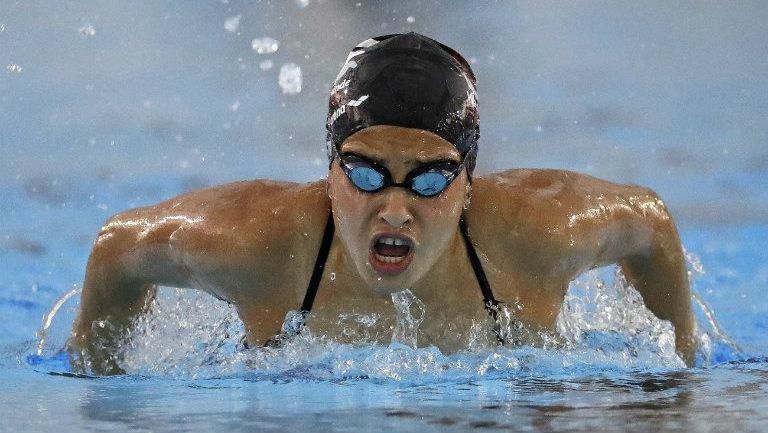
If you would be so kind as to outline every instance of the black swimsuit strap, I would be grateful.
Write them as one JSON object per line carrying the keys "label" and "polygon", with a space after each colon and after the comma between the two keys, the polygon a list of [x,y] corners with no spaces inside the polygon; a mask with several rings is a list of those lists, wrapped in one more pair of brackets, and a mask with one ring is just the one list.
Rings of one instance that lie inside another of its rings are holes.
{"label": "black swimsuit strap", "polygon": [[462,216],[459,223],[460,229],[473,270],[479,283],[484,300],[485,307],[495,320],[497,317],[497,310],[498,302],[495,298],[479,258],[470,238],[464,216]]}
{"label": "black swimsuit strap", "polygon": [[318,254],[316,260],[313,272],[301,307],[301,311],[304,315],[311,311],[323,273],[334,235],[335,229],[333,216],[330,212],[327,222]]}
{"label": "black swimsuit strap", "polygon": [[[315,263],[314,268],[301,308],[301,312],[308,313],[312,308],[319,286],[330,250],[335,230],[333,215],[330,214],[326,225],[321,244]],[[463,215],[460,220],[459,226],[474,273],[480,286],[486,308],[494,314],[495,310],[494,308],[498,303],[494,296],[490,285],[479,258],[469,235],[467,226]]]}
{"label": "black swimsuit strap", "polygon": [[[294,316],[290,311],[281,330],[278,334],[267,340],[264,345],[266,347],[277,347],[281,346],[289,339],[301,333],[305,319],[311,310],[321,281],[334,236],[335,229],[332,212],[330,213],[325,227],[323,236],[314,267],[300,311]],[[247,341],[243,337],[243,343],[244,347],[248,348]],[[288,321],[290,326],[285,326]]]}
{"label": "black swimsuit strap", "polygon": [[[301,308],[299,322],[294,324],[294,329],[290,332],[283,331],[266,342],[264,346],[280,346],[287,339],[300,333],[303,326],[303,319],[311,310],[317,293],[334,236],[335,228],[332,214],[330,213],[325,229],[311,278]],[[486,309],[498,325],[499,302],[495,298],[479,258],[469,235],[466,223],[462,215],[459,223],[460,229],[472,267],[484,298],[484,305]],[[495,327],[494,331],[502,344],[506,341]],[[247,348],[247,343],[243,336],[243,345]]]}

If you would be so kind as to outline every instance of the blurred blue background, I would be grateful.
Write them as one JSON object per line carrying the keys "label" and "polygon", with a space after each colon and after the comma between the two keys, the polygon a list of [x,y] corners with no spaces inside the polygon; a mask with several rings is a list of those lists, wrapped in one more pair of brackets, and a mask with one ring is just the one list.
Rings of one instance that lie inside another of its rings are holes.
{"label": "blurred blue background", "polygon": [[[73,178],[92,176],[124,182],[160,176],[180,176],[202,185],[258,176],[303,181],[324,177],[324,126],[328,89],[349,50],[358,42],[373,35],[414,30],[429,35],[459,50],[471,61],[479,80],[482,135],[479,168],[482,172],[529,166],[575,169],[620,182],[643,183],[658,190],[683,224],[731,224],[767,221],[768,202],[768,2],[479,2],[473,7],[460,2],[413,1],[409,2],[335,1],[328,0],[115,2],[103,1],[3,1],[0,9],[0,73],[0,181],[5,185],[38,185],[53,195]],[[302,90],[297,95],[284,94],[277,81],[281,65],[295,62],[302,70]],[[276,53],[259,55],[250,47],[253,38],[272,37],[280,43]],[[266,71],[259,66],[267,59],[274,65]]]}
{"label": "blurred blue background", "polygon": [[[682,229],[685,244],[704,256],[714,286],[739,271],[739,286],[766,287],[764,239],[768,218],[768,2],[533,2],[479,2],[290,0],[282,1],[1,1],[0,12],[0,294],[9,302],[40,302],[27,313],[10,309],[33,330],[47,299],[38,290],[56,293],[81,282],[89,247],[104,219],[120,210],[161,200],[188,189],[240,179],[262,177],[307,182],[325,177],[324,130],[328,90],[351,47],[370,36],[407,31],[421,32],[457,49],[470,61],[478,78],[482,135],[478,167],[480,174],[514,167],[549,167],[577,170],[618,182],[638,183],[654,188],[667,202]],[[292,63],[301,67],[301,92],[286,93],[278,81],[281,66]],[[258,54],[252,41],[266,36],[279,42],[276,53]],[[766,310],[762,297],[736,305],[758,305],[755,318]],[[738,299],[733,285],[722,296]]]}

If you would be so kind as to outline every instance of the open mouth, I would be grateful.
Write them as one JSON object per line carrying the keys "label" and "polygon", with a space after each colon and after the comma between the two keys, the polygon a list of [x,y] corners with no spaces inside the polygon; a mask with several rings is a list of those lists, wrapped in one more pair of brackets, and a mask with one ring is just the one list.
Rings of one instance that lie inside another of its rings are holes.
{"label": "open mouth", "polygon": [[405,271],[408,267],[412,259],[413,244],[411,240],[402,236],[390,235],[380,235],[375,239],[370,252],[370,261],[375,270],[381,274],[390,275],[395,275]]}

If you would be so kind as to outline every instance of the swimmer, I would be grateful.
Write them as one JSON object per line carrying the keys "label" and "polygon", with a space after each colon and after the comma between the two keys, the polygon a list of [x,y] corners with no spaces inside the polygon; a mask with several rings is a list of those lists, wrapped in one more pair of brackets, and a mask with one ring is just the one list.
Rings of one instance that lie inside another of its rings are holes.
{"label": "swimmer", "polygon": [[[524,336],[553,331],[570,281],[589,269],[616,263],[656,317],[674,324],[677,352],[689,366],[694,360],[693,320],[684,254],[674,222],[660,198],[648,188],[613,183],[575,172],[544,169],[519,169],[479,176],[473,174],[478,149],[479,129],[475,77],[468,63],[456,51],[425,36],[410,33],[372,38],[354,47],[332,87],[327,118],[328,177],[324,180],[303,184],[259,180],[245,181],[193,191],[152,206],[125,211],[109,219],[97,237],[88,262],[79,311],[67,346],[77,368],[107,375],[122,372],[114,356],[120,340],[135,319],[146,312],[158,285],[199,289],[232,304],[243,322],[249,347],[277,344],[308,325],[312,332],[340,335],[342,325],[331,319],[345,312],[378,314],[384,324],[395,320],[391,294],[408,289],[423,302],[426,317],[419,330],[419,344],[451,351],[466,346],[462,331],[474,323],[485,323],[504,344],[536,342]],[[534,331],[510,337],[492,324],[505,304],[519,328]],[[291,311],[301,312],[293,315],[292,326],[282,326]]]}

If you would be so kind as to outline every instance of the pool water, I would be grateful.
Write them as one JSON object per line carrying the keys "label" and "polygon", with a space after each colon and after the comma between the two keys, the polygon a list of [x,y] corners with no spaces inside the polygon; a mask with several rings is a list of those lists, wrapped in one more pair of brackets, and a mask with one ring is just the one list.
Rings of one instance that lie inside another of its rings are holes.
{"label": "pool water", "polygon": [[767,423],[765,391],[768,381],[765,362],[741,362],[704,370],[608,373],[590,372],[564,377],[524,377],[510,372],[508,379],[448,381],[419,385],[363,380],[318,381],[293,379],[251,380],[243,378],[198,380],[138,377],[87,379],[46,375],[22,369],[8,370],[0,381],[4,390],[0,401],[4,410],[4,426],[13,426],[14,431],[47,431],[67,426],[67,431],[276,431],[466,431],[476,429],[483,431],[670,431],[688,432],[729,431],[761,432]]}

